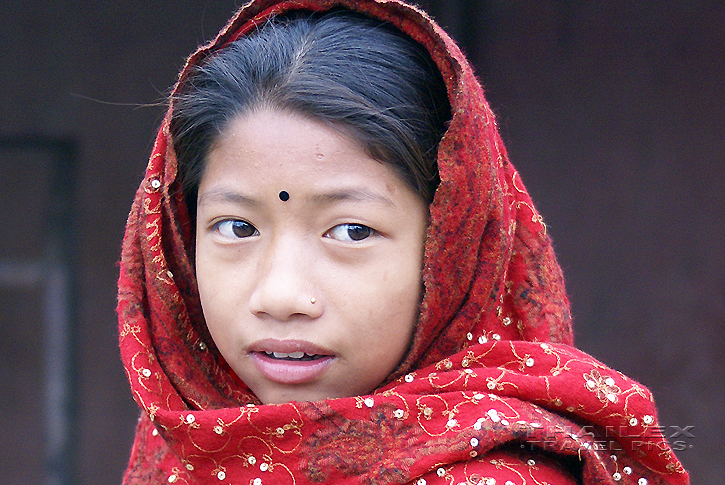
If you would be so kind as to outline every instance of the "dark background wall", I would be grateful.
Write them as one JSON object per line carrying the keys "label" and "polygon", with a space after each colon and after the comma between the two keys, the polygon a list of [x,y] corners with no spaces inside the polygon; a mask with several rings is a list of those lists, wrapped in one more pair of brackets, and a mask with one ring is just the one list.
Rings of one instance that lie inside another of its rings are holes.
{"label": "dark background wall", "polygon": [[[668,436],[689,425],[689,433],[671,438],[686,448],[678,453],[697,483],[715,483],[725,475],[721,438],[724,427],[725,281],[725,8],[716,0],[631,1],[509,0],[422,2],[462,45],[475,65],[499,119],[509,152],[546,220],[568,280],[578,345],[609,365],[641,381],[654,392]],[[77,419],[74,428],[78,453],[76,483],[118,484],[127,458],[137,414],[118,358],[115,307],[116,264],[127,210],[140,180],[163,107],[153,105],[162,101],[186,55],[220,28],[238,5],[235,0],[81,2],[70,0],[6,0],[0,4],[0,81],[0,135],[39,134],[74,138],[78,143],[77,192],[73,203],[77,221],[78,310],[76,319]],[[0,287],[0,450],[0,484],[41,482],[45,436],[42,415],[42,334],[37,293]],[[43,205],[56,203],[42,194],[43,168],[26,161],[13,168],[3,160],[0,184],[0,258],[33,257],[44,244]]]}

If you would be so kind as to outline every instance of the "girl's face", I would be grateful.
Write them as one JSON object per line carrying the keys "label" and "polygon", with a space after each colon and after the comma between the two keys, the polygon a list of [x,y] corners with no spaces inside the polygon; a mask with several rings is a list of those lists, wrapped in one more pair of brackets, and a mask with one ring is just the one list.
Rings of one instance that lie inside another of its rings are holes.
{"label": "girl's face", "polygon": [[394,369],[407,350],[418,314],[422,288],[421,270],[428,213],[427,206],[389,166],[371,159],[358,144],[323,123],[280,111],[256,111],[233,120],[210,152],[198,194],[196,268],[200,295],[206,322],[216,345],[233,370],[265,404],[316,400],[366,394],[376,388]]}

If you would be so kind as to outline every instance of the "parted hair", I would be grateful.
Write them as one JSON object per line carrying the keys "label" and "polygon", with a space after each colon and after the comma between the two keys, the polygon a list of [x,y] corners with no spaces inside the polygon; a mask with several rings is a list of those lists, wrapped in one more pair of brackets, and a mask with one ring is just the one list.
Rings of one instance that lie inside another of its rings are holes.
{"label": "parted hair", "polygon": [[194,214],[198,187],[204,170],[205,160],[215,141],[234,117],[261,109],[273,109],[291,112],[328,124],[359,143],[371,158],[390,165],[427,203],[431,202],[439,180],[436,163],[437,148],[451,114],[445,85],[426,49],[390,25],[343,9],[322,14],[297,12],[293,15],[279,16],[267,22],[250,35],[236,40],[195,68],[179,87],[173,97],[170,130],[189,209]]}

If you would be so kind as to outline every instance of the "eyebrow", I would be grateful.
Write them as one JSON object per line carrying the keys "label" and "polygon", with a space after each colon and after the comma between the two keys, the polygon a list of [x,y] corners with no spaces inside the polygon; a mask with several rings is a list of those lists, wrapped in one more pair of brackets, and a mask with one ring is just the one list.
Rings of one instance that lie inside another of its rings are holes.
{"label": "eyebrow", "polygon": [[219,188],[221,189],[213,189],[201,195],[198,201],[198,205],[202,204],[206,201],[227,202],[244,206],[258,206],[259,202],[256,200],[242,195],[236,192]]}
{"label": "eyebrow", "polygon": [[338,202],[378,202],[392,207],[396,207],[395,203],[389,198],[376,192],[363,188],[355,188],[351,189],[342,189],[314,195],[310,197],[312,202],[321,205]]}

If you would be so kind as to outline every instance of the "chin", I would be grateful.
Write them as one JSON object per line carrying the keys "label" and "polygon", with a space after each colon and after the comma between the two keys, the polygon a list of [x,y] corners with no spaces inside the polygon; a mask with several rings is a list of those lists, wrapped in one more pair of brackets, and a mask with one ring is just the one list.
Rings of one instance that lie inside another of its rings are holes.
{"label": "chin", "polygon": [[255,390],[255,393],[263,404],[282,404],[292,402],[309,402],[320,401],[336,397],[323,392],[314,390],[294,389],[284,389],[274,390],[268,389],[257,393]]}
{"label": "chin", "polygon": [[368,393],[358,393],[352,390],[347,393],[337,390],[312,389],[294,388],[294,386],[285,386],[285,389],[268,389],[257,391],[252,389],[263,404],[282,404],[292,402],[314,402],[332,399],[362,395]]}

